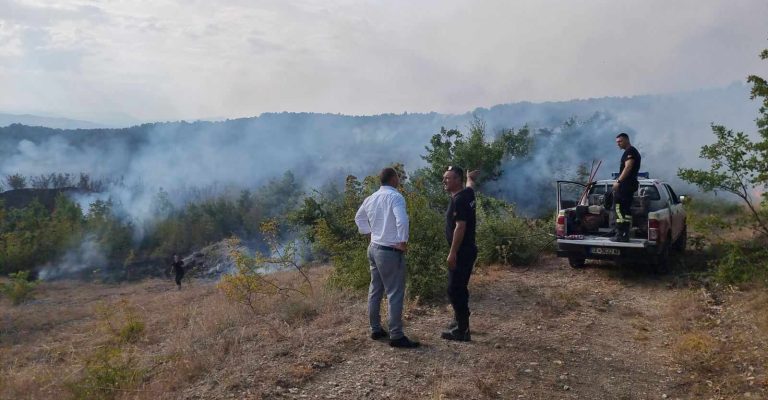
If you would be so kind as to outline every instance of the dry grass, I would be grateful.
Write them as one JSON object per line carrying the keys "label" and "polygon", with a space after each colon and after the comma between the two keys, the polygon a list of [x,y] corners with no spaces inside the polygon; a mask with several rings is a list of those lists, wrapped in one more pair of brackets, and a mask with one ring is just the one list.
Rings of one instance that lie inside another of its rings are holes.
{"label": "dry grass", "polygon": [[[68,398],[76,394],[71,388],[87,379],[92,359],[106,348],[121,352],[119,357],[130,357],[138,370],[142,371],[141,380],[111,393],[118,398],[152,399],[170,397],[201,387],[217,386],[226,391],[258,395],[267,393],[278,384],[297,385],[312,377],[319,365],[327,366],[340,361],[328,346],[312,346],[312,341],[330,336],[330,331],[349,320],[349,315],[341,305],[350,299],[345,293],[324,291],[321,284],[309,298],[296,295],[286,297],[264,298],[255,311],[229,301],[212,284],[198,283],[177,292],[170,282],[151,280],[143,283],[123,286],[109,286],[75,282],[60,282],[41,285],[39,292],[40,300],[17,307],[2,303],[3,327],[0,331],[1,371],[0,398]],[[224,373],[228,368],[242,370],[244,364],[259,372],[257,378]],[[270,368],[277,363],[284,363],[283,358],[291,359],[289,368]],[[326,271],[316,271],[314,278],[322,284]],[[285,349],[283,356],[274,349]],[[294,279],[287,274],[280,279]]]}
{"label": "dry grass", "polygon": [[[327,269],[311,270],[315,292],[306,298],[298,294],[261,298],[253,309],[231,301],[212,284],[195,282],[178,292],[171,281],[152,280],[137,284],[113,286],[67,282],[40,285],[36,301],[16,307],[0,302],[0,398],[74,398],[76,386],[90,388],[96,382],[117,382],[116,390],[105,393],[117,399],[240,398],[311,397],[349,399],[370,397],[451,399],[480,398],[659,398],[663,392],[674,398],[732,398],[751,390],[755,399],[767,392],[768,294],[757,292],[735,292],[719,296],[717,303],[704,292],[668,288],[662,283],[629,285],[611,278],[605,270],[574,271],[564,263],[542,265],[525,272],[496,268],[484,269],[471,284],[473,343],[447,343],[437,336],[450,317],[449,306],[409,300],[406,305],[406,333],[425,345],[416,351],[401,351],[368,339],[365,294],[323,290]],[[105,349],[115,351],[113,358],[99,357]],[[293,279],[288,273],[278,279]]]}
{"label": "dry grass", "polygon": [[717,342],[712,336],[705,332],[690,332],[680,337],[675,347],[677,353],[677,357],[690,369],[697,370],[707,370],[713,366],[714,357],[718,352],[719,347]]}
{"label": "dry grass", "polygon": [[679,334],[673,346],[673,354],[681,369],[682,384],[686,386],[692,395],[702,397],[717,394],[717,398],[745,397],[748,392],[751,397],[768,389],[768,315],[768,294],[760,290],[752,290],[741,292],[731,292],[724,290],[715,295],[703,290],[689,291],[679,294],[669,307],[675,318],[673,325]]}

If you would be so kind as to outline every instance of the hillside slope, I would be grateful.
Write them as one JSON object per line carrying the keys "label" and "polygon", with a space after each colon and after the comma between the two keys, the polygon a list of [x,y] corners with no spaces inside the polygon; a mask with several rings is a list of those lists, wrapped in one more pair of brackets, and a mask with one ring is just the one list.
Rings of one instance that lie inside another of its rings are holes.
{"label": "hillside slope", "polygon": [[[368,338],[364,295],[322,290],[327,268],[314,269],[315,294],[311,299],[285,298],[278,303],[262,302],[251,309],[228,301],[213,284],[196,280],[179,292],[170,281],[156,280],[115,286],[61,282],[42,285],[34,302],[13,308],[6,300],[0,303],[3,318],[0,333],[0,398],[67,398],[88,388],[98,393],[128,399],[223,399],[227,398],[408,399],[619,399],[766,398],[768,391],[766,347],[768,337],[767,296],[760,292],[723,291],[716,294],[700,288],[680,287],[678,278],[653,278],[609,264],[595,264],[584,270],[573,270],[560,260],[548,256],[530,269],[486,268],[473,277],[471,292],[473,343],[453,343],[440,340],[439,332],[450,317],[448,306],[408,303],[406,333],[424,344],[418,350],[399,350]],[[103,372],[137,371],[133,383],[112,391],[98,387],[110,381],[87,378]],[[133,340],[123,340],[125,320],[144,324]],[[97,356],[101,348],[119,349],[119,355],[105,361]]]}

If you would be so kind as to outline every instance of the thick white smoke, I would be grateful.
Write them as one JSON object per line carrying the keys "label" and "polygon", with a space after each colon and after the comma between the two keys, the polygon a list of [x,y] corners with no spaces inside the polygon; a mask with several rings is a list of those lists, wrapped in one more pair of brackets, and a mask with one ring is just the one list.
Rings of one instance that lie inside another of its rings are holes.
{"label": "thick white smoke", "polygon": [[[253,189],[290,169],[310,189],[331,181],[341,182],[348,173],[360,176],[374,173],[391,162],[402,162],[410,172],[424,165],[422,158],[430,137],[443,127],[460,129],[464,133],[475,116],[484,120],[491,136],[500,129],[519,128],[527,124],[536,132],[549,132],[536,137],[535,152],[525,159],[505,162],[502,179],[488,190],[517,204],[521,210],[534,212],[540,203],[553,203],[551,198],[541,198],[541,188],[564,176],[573,175],[577,166],[598,158],[604,161],[599,178],[615,170],[620,155],[614,144],[614,136],[621,131],[627,131],[643,155],[643,169],[662,179],[674,180],[679,167],[702,167],[698,154],[701,145],[712,142],[710,123],[723,124],[733,129],[753,133],[757,104],[750,101],[748,88],[740,83],[725,88],[667,95],[593,99],[538,104],[524,103],[501,105],[460,115],[418,114],[359,116],[301,113],[264,114],[258,117],[217,122],[185,122],[150,124],[123,129],[87,130],[63,130],[18,126],[0,128],[0,176],[18,173],[28,176],[52,173],[87,173],[94,177],[119,179],[121,184],[109,186],[105,196],[111,198],[118,209],[138,227],[151,218],[156,195],[161,187],[176,205],[205,194],[193,188],[208,188],[209,193],[226,190]],[[92,261],[63,259],[64,269],[73,260],[90,266]],[[564,121],[575,117],[576,124],[564,125]],[[89,254],[90,245],[86,241],[82,253]],[[91,199],[79,200],[84,210]]]}

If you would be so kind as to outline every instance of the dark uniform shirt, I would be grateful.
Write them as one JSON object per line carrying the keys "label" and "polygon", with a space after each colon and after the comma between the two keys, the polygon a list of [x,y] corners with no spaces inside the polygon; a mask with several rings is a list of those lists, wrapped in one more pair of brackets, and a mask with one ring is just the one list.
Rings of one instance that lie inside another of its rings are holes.
{"label": "dark uniform shirt", "polygon": [[467,187],[453,196],[446,212],[446,238],[450,247],[453,240],[453,236],[456,225],[456,221],[466,221],[466,230],[460,247],[471,246],[475,246],[475,228],[476,224],[475,193],[472,188]]}
{"label": "dark uniform shirt", "polygon": [[180,273],[184,272],[184,262],[180,260],[177,262],[173,262],[172,265],[173,269],[175,273]]}
{"label": "dark uniform shirt", "polygon": [[631,146],[625,150],[621,158],[621,162],[619,172],[620,176],[625,167],[625,162],[630,159],[634,160],[633,166],[628,175],[626,179],[626,183],[634,186],[638,186],[638,173],[640,169],[641,161],[641,155],[635,147]]}

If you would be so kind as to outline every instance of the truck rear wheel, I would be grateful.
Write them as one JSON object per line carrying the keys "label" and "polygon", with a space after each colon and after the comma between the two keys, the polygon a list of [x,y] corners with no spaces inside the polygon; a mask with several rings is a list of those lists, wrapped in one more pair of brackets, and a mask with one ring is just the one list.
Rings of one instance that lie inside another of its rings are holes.
{"label": "truck rear wheel", "polygon": [[653,267],[654,273],[662,275],[669,273],[670,269],[670,248],[671,236],[660,252],[656,257]]}
{"label": "truck rear wheel", "polygon": [[574,257],[570,257],[568,258],[569,262],[569,265],[573,268],[584,268],[585,266],[585,259],[583,258]]}
{"label": "truck rear wheel", "polygon": [[684,228],[677,239],[674,244],[674,249],[676,252],[683,253],[685,250],[687,246],[687,228]]}

